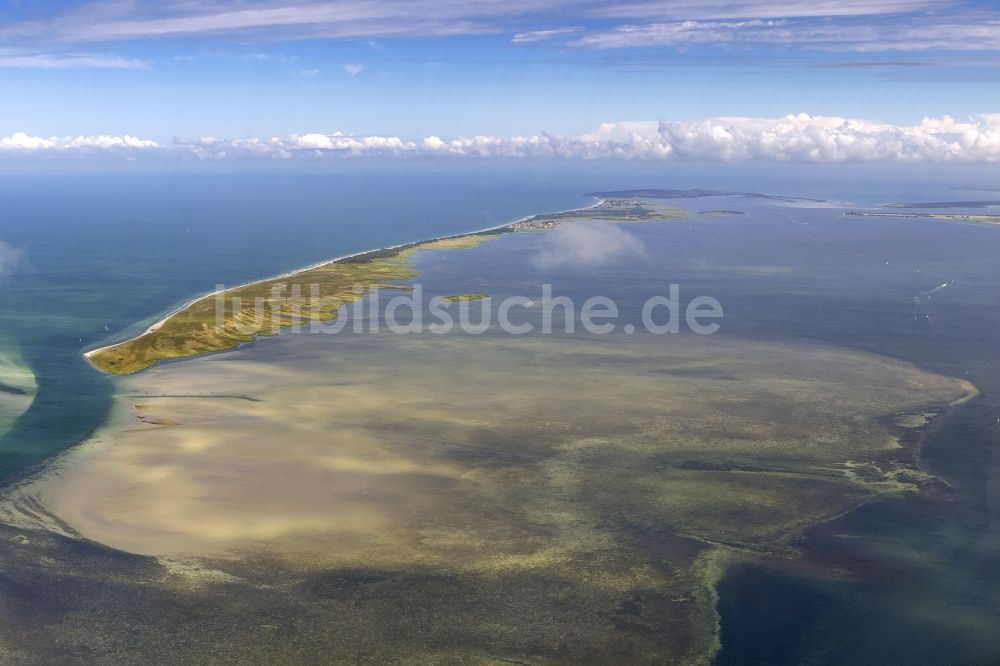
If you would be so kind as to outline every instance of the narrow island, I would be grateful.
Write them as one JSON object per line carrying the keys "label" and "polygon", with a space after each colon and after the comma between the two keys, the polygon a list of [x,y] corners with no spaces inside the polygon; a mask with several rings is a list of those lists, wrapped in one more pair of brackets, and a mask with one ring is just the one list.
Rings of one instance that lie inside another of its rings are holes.
{"label": "narrow island", "polygon": [[[336,318],[341,308],[380,288],[409,288],[392,282],[417,277],[409,258],[418,250],[440,250],[470,248],[501,234],[552,229],[561,224],[585,221],[617,223],[681,219],[689,215],[685,209],[658,206],[632,199],[602,199],[589,207],[527,217],[516,222],[474,232],[420,241],[339,258],[286,274],[208,294],[187,303],[134,338],[88,351],[84,355],[95,368],[109,374],[126,375],[146,369],[161,361],[229,350],[259,338],[277,334],[281,329],[314,321],[330,321]],[[444,298],[453,301],[483,299],[487,294],[463,294]]]}
{"label": "narrow island", "polygon": [[192,356],[231,349],[262,336],[273,335],[283,328],[315,320],[326,321],[335,319],[340,308],[381,287],[400,287],[387,283],[417,276],[408,259],[418,249],[448,249],[474,246],[498,234],[511,231],[507,226],[480,232],[413,243],[340,258],[296,272],[209,294],[191,302],[152,326],[139,336],[126,341],[86,352],[85,357],[98,369],[111,374],[130,374],[147,368],[162,360]]}
{"label": "narrow island", "polygon": [[766,194],[762,193],[695,189],[668,189],[647,188],[643,189],[632,189],[609,191],[597,191],[586,194],[590,196],[601,197],[633,198],[650,199],[692,199],[712,197],[739,197],[753,199],[759,199],[782,202],[796,202],[827,203],[827,200]]}
{"label": "narrow island", "polygon": [[1000,206],[1000,201],[996,200],[975,200],[971,201],[948,201],[926,202],[905,202],[885,204],[883,208],[915,209],[928,208],[967,208],[982,209],[996,206]]}
{"label": "narrow island", "polygon": [[704,217],[723,217],[745,215],[745,212],[741,211],[720,209],[721,210],[709,210],[699,211],[697,214]]}

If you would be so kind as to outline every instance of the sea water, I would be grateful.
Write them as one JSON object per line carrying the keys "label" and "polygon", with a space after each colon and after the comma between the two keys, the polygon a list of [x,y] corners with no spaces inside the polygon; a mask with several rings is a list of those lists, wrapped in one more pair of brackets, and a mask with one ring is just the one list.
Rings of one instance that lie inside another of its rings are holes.
{"label": "sea water", "polygon": [[[556,292],[579,298],[599,294],[613,281],[625,316],[636,316],[644,300],[677,282],[687,293],[711,295],[724,306],[723,337],[820,342],[888,355],[977,384],[984,395],[955,411],[930,431],[924,446],[924,463],[950,485],[948,500],[911,497],[880,501],[807,532],[798,543],[803,562],[769,561],[732,570],[719,586],[724,664],[758,660],[771,663],[920,661],[984,663],[1000,654],[993,628],[1000,620],[996,482],[1000,383],[1000,227],[917,219],[844,217],[841,209],[727,198],[665,201],[691,210],[736,209],[747,215],[632,225],[628,229],[646,248],[642,255],[603,271],[581,266],[551,274],[525,263],[515,276],[503,254],[478,253],[474,267],[417,260],[423,283],[434,293],[470,292],[487,283],[498,297],[550,280]],[[9,476],[81,440],[105,419],[113,387],[79,357],[81,349],[140,328],[187,299],[221,285],[248,281],[349,252],[498,224],[530,213],[585,205],[584,191],[622,187],[698,187],[832,198],[870,206],[881,202],[961,199],[944,182],[937,189],[884,179],[805,183],[728,173],[713,183],[711,173],[631,169],[603,172],[596,168],[569,173],[470,170],[464,173],[408,171],[320,174],[5,176],[0,185],[0,239],[21,253],[17,268],[0,282],[1,341],[37,375],[38,398],[0,441],[0,466]],[[475,276],[468,284],[454,284],[455,274]]]}

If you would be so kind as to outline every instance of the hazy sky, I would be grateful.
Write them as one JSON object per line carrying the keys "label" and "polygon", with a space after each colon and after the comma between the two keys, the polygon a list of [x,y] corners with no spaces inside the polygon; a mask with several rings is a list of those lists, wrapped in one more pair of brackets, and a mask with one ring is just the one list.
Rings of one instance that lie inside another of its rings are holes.
{"label": "hazy sky", "polygon": [[0,154],[113,153],[133,157],[166,152],[201,159],[337,154],[557,155],[567,157],[701,158],[706,159],[1000,161],[1000,115],[1000,69],[1000,9],[996,3],[935,0],[696,1],[638,0],[619,2],[528,0],[346,0],[339,2],[248,0],[133,2],[0,0]]}

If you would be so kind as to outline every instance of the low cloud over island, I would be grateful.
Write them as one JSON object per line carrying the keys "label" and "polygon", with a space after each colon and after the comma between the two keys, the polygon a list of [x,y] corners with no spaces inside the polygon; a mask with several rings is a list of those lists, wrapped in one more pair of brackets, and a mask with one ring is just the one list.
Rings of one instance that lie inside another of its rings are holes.
{"label": "low cloud over island", "polygon": [[537,268],[546,269],[569,267],[596,268],[621,259],[645,254],[645,247],[641,240],[629,232],[615,225],[604,223],[581,223],[561,226],[546,236],[538,251],[532,258],[532,262]]}

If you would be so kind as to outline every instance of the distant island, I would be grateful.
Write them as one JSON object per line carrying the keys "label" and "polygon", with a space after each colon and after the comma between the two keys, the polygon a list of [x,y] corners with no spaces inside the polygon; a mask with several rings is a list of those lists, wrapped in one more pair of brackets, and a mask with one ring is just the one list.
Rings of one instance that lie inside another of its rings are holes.
{"label": "distant island", "polygon": [[878,212],[852,211],[843,213],[843,216],[873,217],[912,218],[982,223],[989,224],[1000,224],[1000,215],[984,215],[962,214],[934,213],[900,213]]}
{"label": "distant island", "polygon": [[701,216],[714,217],[721,217],[737,215],[745,215],[745,211],[729,210],[721,209],[723,210],[709,210],[699,211],[697,214]]}
{"label": "distant island", "polygon": [[662,189],[650,188],[648,189],[632,189],[609,191],[598,191],[586,193],[586,196],[591,196],[603,198],[611,197],[618,198],[659,198],[680,199],[730,196],[735,197],[750,198],[789,202],[802,201],[816,203],[826,203],[826,200],[783,196],[749,192],[741,192],[695,189]]}
{"label": "distant island", "polygon": [[547,214],[539,214],[511,224],[510,229],[514,231],[539,230],[551,229],[561,223],[586,220],[616,223],[651,221],[688,218],[689,212],[684,209],[650,204],[635,197],[619,197],[617,198],[603,198],[591,207]]}
{"label": "distant island", "polygon": [[995,192],[1000,191],[1000,186],[992,185],[983,185],[979,186],[956,186],[949,188],[957,191],[976,191]]}
{"label": "distant island", "polygon": [[923,208],[986,208],[996,206],[1000,206],[1000,200],[980,200],[978,201],[951,201],[929,202],[916,202],[896,203],[884,204],[884,208],[918,209]]}

